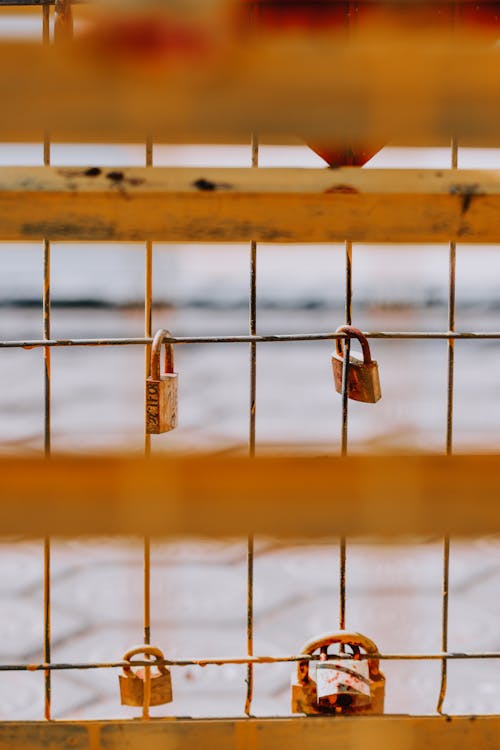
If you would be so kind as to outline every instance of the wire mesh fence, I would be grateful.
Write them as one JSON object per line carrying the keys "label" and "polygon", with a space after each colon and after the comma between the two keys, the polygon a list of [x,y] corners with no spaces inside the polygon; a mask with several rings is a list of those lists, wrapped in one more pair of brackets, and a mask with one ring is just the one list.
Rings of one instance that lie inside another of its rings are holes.
{"label": "wire mesh fence", "polygon": [[[170,322],[164,324],[172,331],[164,341],[173,345],[176,352],[184,346],[221,345],[248,345],[246,406],[248,439],[246,449],[250,459],[259,451],[257,420],[259,409],[257,367],[263,345],[277,346],[330,342],[344,338],[345,352],[342,379],[341,405],[338,429],[338,452],[343,457],[349,453],[349,408],[348,389],[351,339],[348,335],[336,332],[337,325],[357,324],[353,309],[353,293],[356,288],[356,247],[351,240],[346,240],[343,253],[345,287],[343,318],[328,330],[309,333],[259,333],[258,296],[258,266],[260,245],[252,239],[248,248],[248,329],[240,334],[178,335]],[[287,654],[276,648],[279,638],[266,635],[273,652],[258,651],[266,639],[256,638],[254,620],[256,594],[262,596],[253,572],[261,567],[261,580],[267,575],[272,580],[274,575],[266,571],[266,563],[271,568],[278,566],[283,552],[278,545],[277,558],[267,557],[269,550],[275,551],[272,544],[249,535],[243,558],[240,541],[237,555],[238,575],[246,577],[237,593],[246,597],[246,615],[238,620],[238,627],[244,626],[244,641],[236,639],[239,655],[202,658],[161,658],[158,665],[184,669],[184,675],[192,675],[194,669],[207,671],[213,667],[231,670],[226,692],[234,691],[234,678],[240,681],[244,691],[239,696],[242,712],[249,717],[253,715],[254,676],[262,676],[267,666],[317,660],[321,657],[301,654],[296,649]],[[55,350],[68,347],[75,348],[98,347],[98,355],[107,347],[135,347],[144,349],[144,377],[150,376],[151,346],[155,330],[153,326],[154,296],[154,249],[152,239],[144,243],[144,318],[142,335],[107,337],[53,337],[51,286],[52,276],[52,242],[45,238],[43,245],[40,338],[4,338],[0,342],[1,349],[40,350],[43,358],[43,439],[45,457],[50,458],[52,451],[52,407],[54,399],[52,357]],[[464,662],[476,668],[483,660],[500,658],[500,652],[494,647],[481,651],[481,636],[478,632],[478,647],[458,651],[449,649],[450,617],[450,538],[446,537],[441,541],[440,602],[433,616],[441,622],[439,645],[434,639],[430,649],[424,637],[421,650],[388,649],[374,654],[384,662],[423,662],[439,666],[440,672],[432,671],[432,680],[426,675],[420,679],[427,694],[434,693],[436,712],[444,713],[450,662]],[[365,330],[364,335],[373,344],[382,340],[388,345],[398,341],[423,342],[440,341],[446,343],[445,375],[441,397],[443,408],[442,452],[451,457],[454,447],[455,343],[465,341],[477,342],[500,339],[500,332],[484,330],[456,330],[456,274],[457,252],[456,241],[451,241],[448,248],[447,322],[440,330]],[[42,672],[44,680],[45,719],[53,719],[52,696],[54,673],[93,670],[114,671],[129,667],[129,662],[109,656],[106,643],[106,658],[90,658],[86,660],[54,660],[53,655],[53,541],[48,535],[43,542],[43,655],[40,663],[23,663],[1,657],[0,673]],[[403,546],[385,551],[368,551],[342,537],[338,543],[338,564],[333,563],[331,548],[326,552],[322,547],[318,559],[312,550],[304,548],[298,551],[299,566],[310,567],[304,550],[317,565],[328,565],[328,580],[335,576],[335,595],[338,601],[338,617],[332,624],[343,631],[356,618],[346,616],[349,603],[351,549],[354,569],[357,559],[365,558],[365,574],[374,561],[372,555],[386,556],[387,568],[396,567],[408,548]],[[145,647],[153,643],[157,646],[152,599],[158,592],[152,593],[152,570],[156,553],[160,558],[171,553],[168,547],[157,549],[146,536],[142,541],[142,580],[133,597],[142,614],[142,641]],[[1,2],[2,6],[41,5],[43,44],[51,44],[51,11],[49,2],[15,2]],[[138,659],[135,666],[145,668],[145,697],[143,703],[143,716],[148,718],[151,695],[151,661]],[[487,572],[478,570],[480,588],[483,576],[493,575],[496,569],[495,545],[481,542],[481,554],[486,548]],[[255,133],[248,141],[249,164],[256,170],[259,166],[259,139]],[[459,168],[460,148],[456,138],[452,138],[449,151],[450,169]],[[144,144],[144,166],[154,169],[154,144],[150,137]],[[43,163],[47,168],[51,165],[51,138],[47,133],[43,146]],[[407,568],[398,585],[399,594],[404,597],[406,584],[415,572]],[[155,439],[146,433],[142,450],[147,458],[151,454]],[[220,670],[202,683],[201,690],[209,690],[212,679],[222,679]],[[189,574],[179,568],[177,572],[187,588],[193,584]],[[476,553],[465,547],[460,551],[467,563]],[[328,591],[328,621],[332,623],[331,591]],[[437,545],[433,539],[432,555],[434,564],[437,559]],[[363,575],[357,571],[352,576],[363,586]],[[204,566],[212,553],[209,549],[199,565]],[[214,620],[213,627],[224,627],[222,616],[220,621]],[[426,565],[420,558],[415,563],[417,570]],[[226,713],[226,706],[221,702],[218,716]],[[432,567],[432,584],[436,586],[436,569]],[[62,595],[71,603],[71,589]],[[376,598],[373,591],[370,596],[373,608]],[[357,600],[354,606],[358,611],[363,607]],[[221,556],[232,553],[230,545]],[[373,658],[373,654],[364,654],[361,659]],[[180,671],[174,672],[174,692],[177,677]],[[398,673],[395,668],[392,678],[396,682]],[[397,618],[389,624],[397,629]],[[280,592],[275,590],[272,595],[280,599]],[[401,671],[399,680],[409,675]],[[280,629],[287,624],[278,620]],[[340,654],[340,660],[352,657]],[[189,547],[187,554],[197,554]],[[413,549],[417,559],[421,553]],[[427,703],[425,711],[432,711]],[[400,637],[392,642],[402,642]],[[285,559],[285,566],[292,563]]]}

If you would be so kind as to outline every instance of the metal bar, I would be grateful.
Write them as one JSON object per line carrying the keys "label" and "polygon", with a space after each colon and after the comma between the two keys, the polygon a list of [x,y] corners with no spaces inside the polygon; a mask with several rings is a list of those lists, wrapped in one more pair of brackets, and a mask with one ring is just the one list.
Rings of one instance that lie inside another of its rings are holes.
{"label": "metal bar", "polygon": [[[43,643],[44,663],[49,664],[51,660],[51,542],[49,536],[45,536],[43,546]],[[43,289],[42,302],[43,324],[43,336],[46,341],[51,339],[51,291],[50,287],[51,273],[50,269],[51,251],[50,242],[47,238],[43,240]],[[51,349],[45,345],[43,352],[44,362],[44,454],[46,458],[50,458],[51,452]],[[44,715],[46,720],[51,720],[51,670],[46,670],[44,674]],[[45,47],[50,46],[50,9],[49,5],[44,5],[42,11],[42,42]],[[49,134],[45,131],[43,143],[43,162],[45,167],[50,166],[51,158],[51,147]]]}
{"label": "metal bar", "polygon": [[10,750],[38,750],[42,747],[54,750],[77,747],[81,750],[101,750],[113,748],[142,748],[146,750],[212,747],[221,750],[233,750],[237,748],[251,748],[255,750],[273,750],[280,747],[295,750],[306,748],[340,748],[344,750],[358,750],[371,745],[389,750],[403,750],[407,748],[432,746],[444,750],[495,750],[500,729],[500,716],[457,716],[451,721],[439,716],[369,716],[332,720],[332,716],[316,717],[295,716],[277,719],[270,717],[254,719],[243,718],[187,719],[159,718],[149,722],[130,720],[38,723],[22,722],[6,722],[0,725],[0,747]]}
{"label": "metal bar", "polygon": [[277,719],[273,717],[253,719],[244,718],[186,719],[159,718],[149,722],[129,720],[56,722],[43,724],[36,722],[7,722],[0,724],[0,746],[6,750],[39,750],[43,747],[53,750],[76,747],[80,750],[101,750],[113,748],[142,748],[146,750],[212,747],[221,750],[233,750],[240,747],[255,750],[273,750],[280,747],[295,750],[306,748],[340,748],[344,750],[358,750],[370,744],[389,750],[403,750],[407,748],[432,746],[444,750],[495,750],[500,729],[500,716],[455,716],[452,721],[440,716],[369,716],[332,720],[332,716],[314,717],[295,716]]}
{"label": "metal bar", "polygon": [[[252,338],[250,345],[250,392],[249,415],[249,455],[252,459],[255,455],[256,431],[256,385],[257,379],[256,375],[257,357],[256,343],[257,329],[257,244],[253,239],[250,244],[250,278],[249,301],[249,333]],[[247,650],[250,657],[253,653],[253,628],[254,606],[253,581],[254,577],[254,534],[249,534],[247,541]],[[248,662],[246,682],[245,712],[247,716],[251,716],[251,705],[253,693],[253,664]],[[257,169],[259,165],[259,144],[258,135],[253,132],[251,142],[251,167]]]}
{"label": "metal bar", "polygon": [[[151,632],[151,548],[150,539],[147,535],[144,539],[143,554],[143,583],[144,589],[143,612],[143,635],[145,644],[150,644]],[[152,290],[153,268],[153,241],[147,240],[145,248],[145,288],[144,311],[144,326],[145,338],[152,339]],[[153,167],[153,143],[152,138],[148,136],[146,143],[146,167]],[[151,344],[147,343],[145,350],[145,380],[150,374]],[[144,431],[144,455],[149,458],[151,452],[151,435]],[[150,688],[150,670],[146,669],[148,685]],[[145,715],[147,712],[147,708],[145,703]]]}
{"label": "metal bar", "polygon": [[[151,644],[151,539],[147,534],[143,540],[143,639],[145,644]],[[146,338],[152,338],[152,294],[153,272],[153,245],[152,240],[147,240],[145,247],[145,287],[144,310],[144,330]],[[151,670],[148,662],[145,666],[144,696],[142,709],[142,718],[147,720],[150,716],[149,709],[151,698]],[[146,139],[145,156],[146,167],[153,167],[153,140],[149,134]],[[151,373],[151,344],[147,344],[145,348],[145,380]],[[144,454],[147,459],[151,454],[151,436],[147,431],[145,426],[144,439]],[[146,409],[146,393],[144,397]]]}
{"label": "metal bar", "polygon": [[[449,585],[450,563],[450,536],[445,536],[443,543],[442,605],[441,640],[441,646],[443,653],[448,650]],[[455,339],[449,338],[448,344],[447,393],[446,453],[447,457],[453,455],[453,408],[454,386],[454,363]],[[448,327],[450,332],[454,331],[455,327],[456,299],[456,244],[453,240],[449,246],[449,288],[448,311]],[[443,706],[446,694],[447,680],[447,660],[443,659],[441,666],[441,676],[439,696],[436,709],[438,713],[443,713]],[[451,143],[451,163],[452,169],[458,169],[458,140],[453,136]]]}
{"label": "metal bar", "polygon": [[[183,667],[194,666],[206,667],[213,666],[256,664],[261,665],[283,663],[293,663],[301,661],[315,661],[320,659],[320,655],[298,654],[300,655],[270,656],[222,657],[203,659],[164,659],[155,661],[155,665]],[[471,660],[500,659],[500,651],[492,652],[441,652],[419,653],[388,653],[360,654],[359,659],[366,660],[373,658],[389,661],[436,661],[444,659],[451,660]],[[88,662],[37,664],[0,664],[0,672],[26,672],[49,671],[92,670],[97,669],[118,669],[129,666],[129,662],[118,661],[108,662]],[[152,665],[150,661],[134,659],[134,666],[145,667]],[[353,657],[349,654],[339,653],[335,658],[348,660]]]}
{"label": "metal bar", "polygon": [[89,54],[88,67],[80,55],[44,54],[32,44],[3,44],[0,53],[0,100],[7,102],[0,124],[1,140],[35,140],[37,128],[48,127],[58,141],[140,142],[150,129],[158,141],[194,139],[200,143],[223,141],[252,129],[283,136],[296,133],[311,141],[385,143],[388,133],[408,139],[446,137],[453,129],[460,135],[498,142],[498,122],[500,107],[497,94],[500,64],[490,28],[483,39],[468,38],[457,52],[451,49],[447,37],[426,27],[414,33],[395,34],[392,26],[378,33],[354,35],[349,47],[333,35],[331,44],[315,44],[311,38],[281,34],[270,40],[256,40],[228,50],[225,66],[219,54],[200,69],[195,58],[185,63],[196,68],[197,75],[185,75],[185,65],[171,71],[167,88],[162,75],[150,75],[150,66],[130,63],[124,55],[111,67],[103,53],[103,65],[96,65],[96,54]]}
{"label": "metal bar", "polygon": [[[344,345],[344,358],[342,370],[342,419],[341,442],[341,455],[346,457],[348,445],[348,379],[350,355],[350,338],[346,337]],[[339,626],[341,630],[345,629],[346,598],[346,560],[347,550],[345,537],[341,537],[339,548]],[[352,321],[352,245],[351,241],[345,241],[345,325],[351,325]]]}
{"label": "metal bar", "polygon": [[500,242],[500,172],[493,170],[365,170],[349,167],[336,170],[267,168],[263,169],[127,168],[120,169],[78,168],[7,167],[0,169],[0,219],[3,241],[48,239],[55,241],[101,241],[230,242],[263,241],[271,243],[329,243],[348,240],[367,243],[434,242],[456,240],[472,243]]}
{"label": "metal bar", "polygon": [[[0,7],[25,7],[30,6],[35,7],[39,7],[43,6],[43,9],[50,6],[55,5],[56,0],[0,0]],[[77,4],[88,2],[90,0],[72,0],[72,3]]]}
{"label": "metal bar", "polygon": [[[0,458],[0,495],[10,500],[0,504],[0,527],[4,536],[21,534],[28,537],[106,535],[170,537],[189,535],[221,538],[234,535],[244,537],[250,532],[274,537],[329,540],[348,535],[396,538],[402,535],[456,535],[466,538],[500,532],[500,514],[493,498],[500,496],[500,455],[441,455],[319,457],[299,455],[294,445],[279,456],[260,457],[201,455],[182,457],[143,457],[106,455],[101,457],[53,457],[49,460]],[[304,487],[307,487],[310,513],[304,514]],[[167,474],[171,490],[166,498],[163,487]],[[234,486],[238,487],[238,503],[234,503]],[[481,477],[481,493],[477,492],[477,477]],[[342,494],[349,493],[349,508]],[[137,514],[137,502],[143,512]],[[68,499],[68,485],[73,489]]]}
{"label": "metal bar", "polygon": [[[253,341],[257,343],[277,343],[334,340],[338,338],[348,339],[344,334],[338,334],[334,332],[298,334],[276,334],[253,336],[244,335],[238,336],[178,336],[165,338],[165,342],[177,345],[189,344],[251,343]],[[0,341],[0,348],[23,348],[27,350],[40,347],[107,346],[138,345],[148,345],[152,343],[152,337],[136,337],[132,338],[107,338],[42,340],[37,339],[21,340],[8,340]],[[444,339],[467,340],[495,340],[500,339],[500,332],[381,332],[373,332],[367,331],[362,333],[368,339],[401,340],[440,340]]]}

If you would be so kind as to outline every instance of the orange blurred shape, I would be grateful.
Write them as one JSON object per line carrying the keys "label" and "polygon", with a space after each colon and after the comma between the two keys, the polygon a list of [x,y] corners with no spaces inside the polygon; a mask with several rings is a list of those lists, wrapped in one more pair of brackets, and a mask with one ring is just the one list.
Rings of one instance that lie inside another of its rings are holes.
{"label": "orange blurred shape", "polygon": [[182,24],[179,20],[168,18],[156,13],[142,13],[134,14],[128,13],[122,17],[113,15],[108,18],[100,19],[99,23],[93,24],[85,36],[85,41],[90,41],[97,52],[115,59],[128,59],[143,62],[165,62],[182,58],[204,58],[209,54],[212,47],[211,39],[203,30],[192,25]]}
{"label": "orange blurred shape", "polygon": [[[486,41],[498,39],[500,28],[500,2],[444,2],[407,2],[409,0],[381,2],[374,0],[367,2],[336,2],[332,0],[240,0],[247,27],[251,30],[278,33],[283,30],[314,32],[334,31],[341,37],[360,31],[376,34],[377,24],[381,22],[390,23],[397,33],[406,34],[416,28],[470,30],[481,30]],[[351,166],[362,166],[386,144],[316,143],[308,142],[308,146],[332,167]]]}
{"label": "orange blurred shape", "polygon": [[362,166],[380,151],[384,144],[373,146],[368,146],[363,144],[355,147],[349,146],[343,146],[338,143],[317,143],[308,141],[307,144],[313,151],[326,161],[330,167],[335,168],[345,166],[354,166],[358,167]]}
{"label": "orange blurred shape", "polygon": [[410,31],[416,26],[428,26],[434,29],[454,25],[464,29],[468,29],[479,26],[498,33],[500,29],[500,1],[476,2],[472,0],[426,0],[422,1],[396,0],[377,1],[377,0],[354,1],[342,0],[240,0],[243,13],[257,29],[278,30],[294,28],[302,30],[345,29],[352,29],[359,26],[368,28],[378,21],[383,21],[398,25]]}
{"label": "orange blurred shape", "polygon": [[[250,28],[256,31],[272,32],[277,33],[281,31],[302,31],[320,32],[331,30],[342,33],[358,25],[363,17],[371,19],[376,15],[377,7],[373,2],[366,4],[343,2],[332,2],[332,0],[241,0]],[[362,166],[378,152],[386,144],[356,144],[333,142],[315,143],[308,141],[307,145],[331,167],[354,166]]]}

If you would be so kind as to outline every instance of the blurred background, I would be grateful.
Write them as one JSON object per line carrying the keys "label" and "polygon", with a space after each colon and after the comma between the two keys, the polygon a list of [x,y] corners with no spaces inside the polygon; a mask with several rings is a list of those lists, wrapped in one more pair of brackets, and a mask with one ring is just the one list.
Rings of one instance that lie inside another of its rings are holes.
{"label": "blurred background", "polygon": [[[246,653],[246,541],[210,542],[186,541],[153,545],[152,641],[170,657],[236,656]],[[115,660],[142,637],[142,552],[136,540],[53,542],[53,661]],[[373,637],[382,652],[440,651],[441,541],[424,539],[401,545],[348,544],[347,626]],[[144,355],[142,346],[52,349],[53,451],[142,451],[144,422]],[[447,341],[372,341],[372,355],[378,360],[383,398],[377,405],[350,403],[349,451],[445,451]],[[257,348],[257,453],[271,449],[309,451],[316,455],[337,455],[340,447],[341,402],[333,387],[330,359],[331,342],[261,343]],[[143,336],[144,246],[140,244],[52,244],[52,338]],[[313,635],[336,628],[338,604],[338,540],[320,545],[282,545],[272,540],[258,539],[255,570],[255,654],[293,654]],[[248,333],[249,245],[154,245],[154,330],[164,326],[178,336]],[[369,331],[443,331],[447,329],[448,246],[353,246],[353,325]],[[248,438],[249,354],[246,344],[179,345],[174,353],[179,379],[179,428],[153,439],[153,451],[245,452]],[[344,322],[345,257],[343,245],[258,245],[258,334],[330,332]],[[450,601],[450,650],[500,650],[498,583],[500,575],[500,546],[494,538],[453,544]],[[0,546],[0,660],[4,663],[42,661],[42,544],[17,538]],[[498,451],[500,432],[500,361],[497,341],[461,341],[456,343],[454,445],[457,451]],[[41,350],[2,349],[0,353],[0,448],[5,455],[43,453],[43,363]],[[1,244],[0,339],[42,338],[42,243]],[[497,246],[457,246],[457,331],[500,331],[500,263]],[[244,703],[245,667],[174,668],[174,704],[151,711],[156,715],[241,715]],[[53,718],[105,718],[134,715],[134,711],[119,706],[118,680],[113,670],[53,674]],[[495,661],[451,662],[446,708],[451,713],[500,713],[500,678]],[[389,662],[383,668],[387,675],[387,712],[433,713],[439,689],[439,663]],[[0,719],[37,719],[43,715],[43,674],[0,672]],[[251,146],[154,146],[155,166],[250,166]],[[143,145],[54,144],[51,151],[53,165],[144,166]],[[289,713],[291,665],[257,666],[254,713],[267,715]],[[365,167],[449,168],[450,149],[384,147]],[[325,162],[304,144],[260,147],[260,166],[325,168]],[[41,38],[41,13],[12,12],[0,18],[1,37]],[[43,145],[0,144],[0,165],[42,165]],[[459,149],[460,168],[500,168],[500,149]]]}

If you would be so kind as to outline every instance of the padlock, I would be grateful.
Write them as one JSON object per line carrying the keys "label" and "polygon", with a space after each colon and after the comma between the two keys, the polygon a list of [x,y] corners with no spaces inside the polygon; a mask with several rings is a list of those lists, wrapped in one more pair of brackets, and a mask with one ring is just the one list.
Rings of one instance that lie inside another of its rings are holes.
{"label": "padlock", "polygon": [[[320,636],[305,644],[300,653],[311,656],[318,650],[322,651],[316,670],[316,682],[309,674],[309,660],[298,661],[296,679],[292,683],[292,692],[291,709],[293,713],[302,713],[307,715],[330,714],[382,714],[384,709],[385,685],[385,676],[379,671],[379,658],[360,659],[359,649],[363,649],[366,654],[377,654],[378,650],[374,642],[362,634],[340,631]],[[327,647],[337,643],[343,646],[350,646],[354,652],[354,657],[341,659],[327,656]]]}
{"label": "padlock", "polygon": [[[355,352],[350,353],[349,360],[347,389],[348,397],[353,400],[370,403],[376,403],[381,397],[381,390],[377,362],[371,359],[370,347],[367,340],[360,330],[352,326],[345,325],[338,328],[336,333],[344,333],[359,340],[362,348],[362,354]],[[344,356],[343,338],[336,338],[336,351],[332,355],[332,363],[335,386],[337,392],[342,394],[342,388]]]}
{"label": "padlock", "polygon": [[162,329],[156,333],[153,341],[151,353],[151,373],[146,382],[146,433],[151,434],[158,434],[167,432],[174,429],[177,425],[178,393],[178,375],[174,371],[174,361],[173,344],[165,344],[165,372],[160,373],[160,353],[165,338],[172,337],[169,331]]}
{"label": "padlock", "polygon": [[140,645],[129,650],[123,657],[123,661],[131,662],[129,666],[123,666],[123,675],[119,676],[121,704],[131,706],[143,706],[144,702],[145,670],[150,669],[150,697],[148,705],[154,706],[173,702],[171,674],[167,667],[161,664],[156,667],[153,661],[151,668],[140,667],[133,671],[132,656],[143,654],[146,658],[150,656],[154,657],[156,662],[163,660],[164,656],[160,649],[147,645]]}

